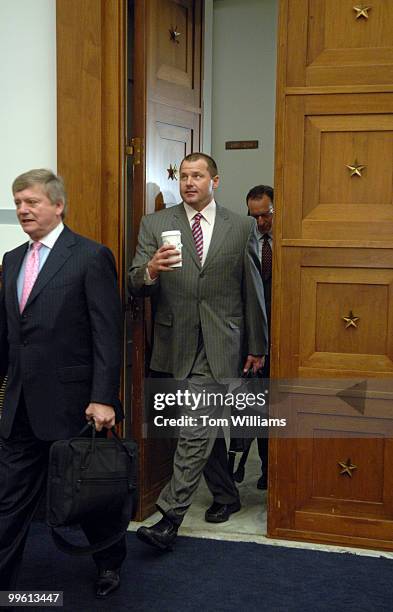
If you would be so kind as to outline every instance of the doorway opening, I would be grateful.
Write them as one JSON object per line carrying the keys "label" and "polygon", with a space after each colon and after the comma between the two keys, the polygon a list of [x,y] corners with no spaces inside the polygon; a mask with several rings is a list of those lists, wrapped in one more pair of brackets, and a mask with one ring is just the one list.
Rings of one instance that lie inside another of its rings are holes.
{"label": "doorway opening", "polygon": [[[179,59],[171,73],[168,67],[180,45],[163,46],[161,50],[164,59],[157,61],[157,48],[153,49],[148,35],[145,53],[145,120],[146,172],[141,178],[135,175],[140,170],[128,162],[127,174],[126,261],[130,262],[136,241],[135,209],[142,206],[135,195],[138,180],[143,180],[144,192],[143,212],[152,212],[160,207],[180,201],[173,178],[168,178],[167,169],[176,165],[187,152],[201,150],[211,155],[217,162],[221,178],[221,185],[215,196],[218,203],[242,215],[247,215],[246,194],[254,185],[273,185],[275,113],[275,92],[278,3],[274,0],[204,0],[200,22],[202,79],[198,104],[175,91],[171,93],[166,82],[165,99],[157,84],[159,75],[175,84],[187,83],[190,58],[183,56],[184,66]],[[245,469],[245,479],[239,486],[242,510],[220,526],[204,522],[204,513],[211,503],[210,493],[203,481],[181,527],[185,532],[191,530],[197,534],[263,536],[266,532],[267,493],[256,486],[261,473],[257,444],[253,442]],[[138,3],[128,0],[128,30],[127,139],[140,135],[140,128],[135,119],[139,83],[135,77],[135,53],[140,35],[141,24],[155,36],[155,47],[160,47],[157,18],[153,10],[138,15]],[[128,397],[125,405],[133,405],[134,422],[128,423],[128,431],[136,432],[135,407],[139,405],[137,394],[142,388],[141,376],[143,368],[131,366],[135,361],[135,341],[144,343],[144,368],[147,373],[150,325],[150,315],[147,303],[135,302],[129,307],[127,337],[130,338],[126,382]],[[139,519],[147,517],[153,511],[156,497],[171,471],[171,448],[157,450],[157,441],[141,440],[142,447],[140,480],[144,482]],[[166,0],[160,3],[160,21],[170,14],[171,24],[183,36],[190,37],[189,25],[185,16],[193,6],[194,32],[198,32],[197,2],[186,0],[175,3]],[[245,142],[256,141],[256,148],[246,148]],[[238,148],[229,148],[226,142],[237,143]],[[145,523],[152,524],[156,518],[153,514]],[[166,467],[159,466],[161,456]]]}

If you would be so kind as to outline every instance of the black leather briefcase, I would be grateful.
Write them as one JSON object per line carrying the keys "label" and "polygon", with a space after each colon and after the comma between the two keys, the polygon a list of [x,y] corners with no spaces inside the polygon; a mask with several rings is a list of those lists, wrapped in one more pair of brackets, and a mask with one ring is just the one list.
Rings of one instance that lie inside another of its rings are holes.
{"label": "black leather briefcase", "polygon": [[[50,450],[47,489],[47,523],[52,529],[52,535],[57,546],[65,552],[72,554],[90,554],[108,547],[123,537],[132,516],[136,495],[137,451],[136,442],[120,439],[113,428],[111,438],[96,437],[95,426],[89,423],[80,433],[78,437],[53,443]],[[117,512],[121,518],[118,532],[106,540],[90,546],[78,546],[67,541],[55,528],[78,524],[90,516],[102,515],[103,522],[107,514]],[[82,437],[83,433],[90,428],[92,434],[88,437]]]}

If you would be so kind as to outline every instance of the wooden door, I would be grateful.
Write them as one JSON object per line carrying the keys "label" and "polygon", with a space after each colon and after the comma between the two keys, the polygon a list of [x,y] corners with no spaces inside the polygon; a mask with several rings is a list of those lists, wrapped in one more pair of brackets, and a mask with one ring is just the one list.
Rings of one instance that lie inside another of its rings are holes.
{"label": "wooden door", "polygon": [[391,466],[393,459],[393,388],[390,383],[393,373],[393,124],[391,112],[393,107],[393,44],[390,34],[393,21],[393,4],[376,0],[366,8],[346,0],[283,0],[280,5],[280,46],[277,99],[275,264],[272,314],[272,374],[278,389],[273,410],[290,421],[289,439],[273,438],[271,448],[268,532],[269,536],[393,549],[393,503]]}
{"label": "wooden door", "polygon": [[[202,9],[200,0],[147,0],[129,3],[129,17],[133,22],[133,53],[127,55],[134,58],[128,72],[133,74],[132,82],[133,88],[127,102],[127,107],[131,116],[129,138],[137,138],[141,148],[140,162],[132,167],[133,176],[128,193],[128,214],[126,224],[130,232],[130,239],[126,256],[131,260],[136,245],[138,229],[142,215],[151,213],[163,207],[174,205],[180,201],[178,185],[178,170],[183,156],[200,148],[201,100],[201,33]],[[161,489],[171,475],[174,441],[165,439],[143,439],[143,422],[144,380],[148,373],[151,337],[151,316],[149,300],[133,300],[128,316],[129,320],[128,328],[132,342],[131,349],[133,434],[139,440],[141,461],[138,518],[143,519],[155,510],[155,502]]]}

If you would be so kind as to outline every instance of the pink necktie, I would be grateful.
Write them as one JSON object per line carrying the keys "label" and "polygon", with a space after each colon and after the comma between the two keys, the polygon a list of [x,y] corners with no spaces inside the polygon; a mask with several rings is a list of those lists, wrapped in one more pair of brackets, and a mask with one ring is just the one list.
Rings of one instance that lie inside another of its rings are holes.
{"label": "pink necktie", "polygon": [[26,262],[24,280],[22,294],[20,304],[20,312],[23,311],[27,301],[35,282],[39,272],[39,251],[42,246],[41,242],[33,242],[30,248]]}
{"label": "pink necktie", "polygon": [[202,229],[200,223],[202,217],[201,213],[197,213],[193,218],[192,223],[192,232],[198,256],[201,262],[203,255],[203,236]]}

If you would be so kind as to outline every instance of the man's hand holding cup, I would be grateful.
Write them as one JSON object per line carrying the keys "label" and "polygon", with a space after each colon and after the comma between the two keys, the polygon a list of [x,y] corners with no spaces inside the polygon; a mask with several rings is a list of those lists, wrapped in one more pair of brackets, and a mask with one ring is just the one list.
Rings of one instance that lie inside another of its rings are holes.
{"label": "man's hand holding cup", "polygon": [[158,277],[161,272],[173,271],[173,270],[182,266],[181,249],[182,248],[180,231],[175,231],[162,233],[163,244],[156,252],[149,262],[147,266],[150,277],[153,280]]}

